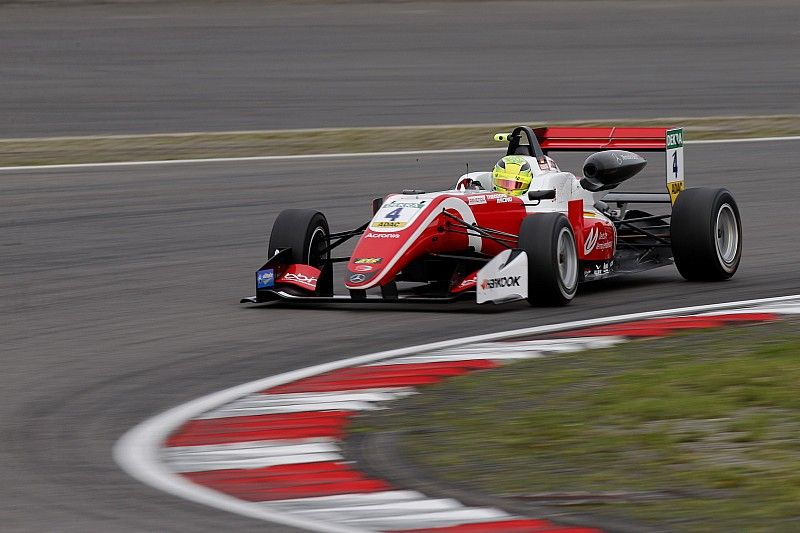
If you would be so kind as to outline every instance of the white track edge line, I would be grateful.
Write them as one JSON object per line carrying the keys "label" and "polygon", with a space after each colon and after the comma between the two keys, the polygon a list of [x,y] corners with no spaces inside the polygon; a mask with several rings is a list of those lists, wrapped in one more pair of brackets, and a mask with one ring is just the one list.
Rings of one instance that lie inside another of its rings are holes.
{"label": "white track edge line", "polygon": [[[40,165],[14,166],[0,167],[0,171],[77,169],[84,168],[101,168],[125,166],[135,166],[213,163],[274,161],[316,159],[350,158],[365,157],[388,156],[427,155],[437,155],[467,153],[500,152],[503,148],[468,148],[462,149],[420,150],[373,152],[284,155],[210,158],[134,161]],[[773,137],[718,139],[685,141],[685,144],[719,144],[736,143],[786,141],[800,140],[800,136],[779,136]]]}
{"label": "white track edge line", "polygon": [[687,144],[722,144],[735,143],[758,142],[783,141],[789,141],[800,140],[800,136],[794,135],[796,136],[785,136],[763,137],[740,138],[718,139],[694,140],[688,140],[683,143]]}
{"label": "white track edge line", "polygon": [[286,512],[272,511],[190,482],[168,470],[159,460],[160,445],[172,431],[188,420],[206,411],[250,393],[336,369],[369,363],[384,359],[478,342],[484,342],[525,335],[540,334],[634,320],[672,315],[695,314],[701,312],[779,302],[800,298],[799,294],[795,295],[703,305],[628,314],[533,327],[450,340],[363,355],[313,366],[253,381],[212,393],[175,407],[142,422],[124,434],[114,445],[113,456],[118,465],[131,476],[145,484],[182,498],[244,516],[319,532],[340,533],[368,533],[362,530],[295,516]]}
{"label": "white track edge line", "polygon": [[134,161],[65,164],[0,167],[0,171],[21,170],[86,168],[103,167],[132,166],[161,165],[200,163],[251,162],[268,161],[319,159],[350,158],[361,157],[450,154],[480,152],[500,152],[501,148],[467,148],[465,149],[423,150],[368,152],[317,154],[282,155],[262,156],[232,157],[164,160]]}

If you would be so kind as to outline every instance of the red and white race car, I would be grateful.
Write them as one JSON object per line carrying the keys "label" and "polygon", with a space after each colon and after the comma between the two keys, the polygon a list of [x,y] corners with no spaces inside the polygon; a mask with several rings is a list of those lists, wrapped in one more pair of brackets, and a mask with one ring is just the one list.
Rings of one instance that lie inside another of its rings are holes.
{"label": "red and white race car", "polygon": [[[339,301],[366,302],[443,302],[472,296],[479,303],[526,299],[533,305],[564,305],[572,300],[580,283],[641,271],[674,263],[685,279],[712,281],[728,279],[736,272],[741,256],[742,231],[739,212],[733,196],[727,189],[697,188],[683,189],[683,129],[653,128],[531,128],[521,125],[508,134],[497,134],[494,139],[508,143],[507,156],[531,177],[529,190],[518,196],[491,189],[493,172],[473,172],[460,177],[453,190],[429,193],[411,189],[373,201],[373,219],[357,229],[331,234],[325,215],[315,210],[289,209],[280,213],[271,230],[267,261],[256,273],[256,295],[242,300],[251,304],[280,300],[318,302]],[[629,150],[666,153],[667,193],[608,192],[643,169],[647,161]],[[561,170],[548,154],[554,151],[594,151],[584,162],[582,178]],[[334,264],[348,262],[343,282],[347,295],[334,292]],[[334,257],[332,251],[353,237],[360,237],[351,257]],[[632,204],[661,204],[672,208],[659,215],[628,207]]]}

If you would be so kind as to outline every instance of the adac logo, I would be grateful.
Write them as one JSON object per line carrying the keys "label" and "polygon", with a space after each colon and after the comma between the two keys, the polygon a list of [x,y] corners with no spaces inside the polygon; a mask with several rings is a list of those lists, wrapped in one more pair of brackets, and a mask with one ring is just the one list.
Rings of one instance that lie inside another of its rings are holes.
{"label": "adac logo", "polygon": [[480,284],[481,289],[485,290],[490,289],[508,287],[520,287],[520,280],[521,276],[507,276],[505,277],[486,279],[482,280]]}
{"label": "adac logo", "polygon": [[357,258],[354,260],[354,264],[378,264],[382,262],[382,258],[370,257],[372,258]]}
{"label": "adac logo", "polygon": [[371,227],[376,228],[404,228],[407,224],[407,222],[401,221],[376,221],[371,223]]}

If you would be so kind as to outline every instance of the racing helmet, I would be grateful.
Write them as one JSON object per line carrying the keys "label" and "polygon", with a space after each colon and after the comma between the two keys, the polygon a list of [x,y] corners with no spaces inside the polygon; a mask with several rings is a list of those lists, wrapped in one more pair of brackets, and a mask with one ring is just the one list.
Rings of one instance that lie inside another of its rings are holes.
{"label": "racing helmet", "polygon": [[525,193],[529,189],[533,176],[530,164],[525,158],[517,155],[510,155],[504,157],[497,162],[492,173],[492,182],[493,190],[513,196],[519,196]]}

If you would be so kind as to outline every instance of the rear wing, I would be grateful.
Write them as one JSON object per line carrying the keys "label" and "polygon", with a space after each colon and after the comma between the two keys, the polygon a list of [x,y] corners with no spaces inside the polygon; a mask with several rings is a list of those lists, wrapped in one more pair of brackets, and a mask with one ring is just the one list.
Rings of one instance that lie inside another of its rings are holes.
{"label": "rear wing", "polygon": [[645,152],[663,152],[666,147],[666,128],[649,127],[543,127],[533,130],[542,149],[546,153],[550,151],[594,151],[616,149]]}
{"label": "rear wing", "polygon": [[[638,152],[665,152],[666,185],[672,204],[685,187],[683,167],[683,128],[647,127],[542,127],[534,129],[523,126],[515,128],[511,134],[495,134],[495,140],[509,142],[508,155],[518,154],[529,155],[538,158],[552,151],[599,151],[616,149]],[[522,144],[524,140],[528,140],[528,145]]]}

